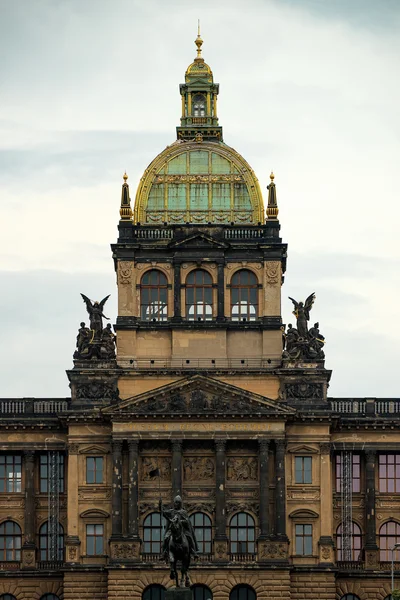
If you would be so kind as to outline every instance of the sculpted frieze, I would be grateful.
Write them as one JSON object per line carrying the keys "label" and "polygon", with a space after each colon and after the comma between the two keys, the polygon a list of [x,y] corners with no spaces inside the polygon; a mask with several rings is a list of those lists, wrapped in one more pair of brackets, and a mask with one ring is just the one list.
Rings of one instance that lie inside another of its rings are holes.
{"label": "sculpted frieze", "polygon": [[258,516],[259,510],[259,504],[255,502],[241,501],[243,502],[235,501],[228,501],[226,504],[226,511],[227,515],[229,515],[238,512],[243,512],[249,511]]}
{"label": "sculpted frieze", "polygon": [[186,481],[198,481],[213,480],[215,476],[215,462],[212,458],[208,457],[188,457],[184,459],[183,467],[184,469],[184,477]]}
{"label": "sculpted frieze", "polygon": [[231,481],[254,481],[258,479],[258,462],[257,458],[253,457],[238,457],[236,458],[230,457],[227,462],[227,479]]}
{"label": "sculpted frieze", "polygon": [[246,398],[219,395],[207,393],[200,390],[193,390],[184,394],[177,392],[161,397],[154,397],[126,408],[127,411],[134,410],[135,413],[151,414],[156,413],[193,413],[197,414],[206,413],[229,413],[250,414],[255,412],[260,413],[267,414],[271,412],[271,408],[265,406],[261,403],[252,401]]}
{"label": "sculpted frieze", "polygon": [[158,479],[158,473],[159,471],[159,474],[161,481],[170,481],[171,477],[171,459],[168,457],[162,457],[150,456],[148,457],[142,457],[141,461],[140,472],[140,480],[144,482],[150,481],[151,482],[156,482]]}

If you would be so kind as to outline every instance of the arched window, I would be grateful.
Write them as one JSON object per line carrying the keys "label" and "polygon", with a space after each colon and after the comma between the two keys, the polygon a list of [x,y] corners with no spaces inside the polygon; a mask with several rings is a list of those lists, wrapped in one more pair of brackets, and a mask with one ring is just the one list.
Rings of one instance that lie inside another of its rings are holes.
{"label": "arched window", "polygon": [[160,270],[150,270],[143,275],[140,286],[141,318],[142,320],[151,321],[167,321],[167,303],[168,285],[166,276]]}
{"label": "arched window", "polygon": [[15,596],[10,594],[3,594],[0,596],[0,600],[17,600]]}
{"label": "arched window", "polygon": [[255,523],[253,518],[250,514],[243,512],[234,515],[230,522],[230,546],[232,554],[250,554],[255,552]]}
{"label": "arched window", "polygon": [[392,595],[391,594],[387,596],[386,596],[384,600],[392,600]]}
{"label": "arched window", "polygon": [[212,527],[212,523],[210,517],[206,514],[201,512],[197,512],[190,515],[190,520],[194,528],[197,542],[198,542],[199,552],[203,554],[211,554]]}
{"label": "arched window", "polygon": [[253,321],[257,319],[258,315],[258,282],[256,276],[249,270],[243,269],[235,273],[231,280],[231,317],[233,321]]}
{"label": "arched window", "polygon": [[191,587],[193,595],[193,600],[213,600],[213,595],[210,589],[205,585],[200,584],[196,584]]}
{"label": "arched window", "polygon": [[12,521],[5,521],[0,526],[0,561],[21,561],[21,542],[22,536],[21,529],[18,524]]}
{"label": "arched window", "polygon": [[206,114],[206,99],[204,95],[202,94],[196,94],[193,98],[192,103],[192,107],[193,107],[192,111],[194,117],[204,117]]}
{"label": "arched window", "polygon": [[338,561],[357,561],[360,559],[362,543],[362,535],[360,527],[356,523],[352,522],[352,532],[350,538],[350,546],[351,546],[349,550],[343,549],[343,531],[342,524],[339,525],[336,532],[337,558]]}
{"label": "arched window", "polygon": [[[379,532],[380,561],[392,561],[392,554],[391,550],[394,546],[396,544],[400,543],[400,524],[394,521],[388,521],[381,526]],[[397,548],[393,553],[394,561],[400,561],[400,552]]]}
{"label": "arched window", "polygon": [[213,292],[212,279],[209,273],[200,269],[190,272],[186,280],[186,317],[188,320],[197,321],[212,320],[212,304]]}
{"label": "arched window", "polygon": [[238,585],[233,588],[230,594],[230,600],[256,600],[256,594],[253,588],[247,585],[243,584],[242,585]]}
{"label": "arched window", "polygon": [[49,533],[48,522],[46,522],[40,527],[39,534],[39,539],[40,561],[44,561],[57,560],[62,562],[64,559],[64,530],[61,524],[59,522],[58,533],[58,558],[53,557],[50,551],[50,542]]}
{"label": "arched window", "polygon": [[143,552],[151,554],[160,554],[162,545],[162,533],[161,514],[158,512],[153,512],[146,516],[143,523]]}
{"label": "arched window", "polygon": [[157,584],[152,584],[145,589],[142,594],[142,600],[164,600],[165,596],[165,590],[164,586]]}
{"label": "arched window", "polygon": [[342,596],[340,600],[360,600],[358,596],[354,594],[349,593]]}
{"label": "arched window", "polygon": [[44,595],[39,599],[42,600],[60,600],[58,596],[54,594],[50,593],[48,593]]}

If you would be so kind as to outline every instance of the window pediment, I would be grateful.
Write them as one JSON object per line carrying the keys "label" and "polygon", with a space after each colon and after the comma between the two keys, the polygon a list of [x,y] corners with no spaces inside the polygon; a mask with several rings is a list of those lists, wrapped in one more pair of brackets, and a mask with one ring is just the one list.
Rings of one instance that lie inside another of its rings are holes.
{"label": "window pediment", "polygon": [[320,516],[315,511],[307,509],[298,509],[290,513],[289,517],[293,519],[316,519]]}
{"label": "window pediment", "polygon": [[81,518],[107,518],[111,515],[110,514],[100,509],[88,509],[79,514]]}
{"label": "window pediment", "polygon": [[304,454],[319,454],[318,450],[314,447],[307,445],[302,444],[302,445],[293,446],[289,448],[288,449],[288,453],[292,453],[299,454],[303,453]]}
{"label": "window pediment", "polygon": [[109,453],[109,449],[104,446],[94,444],[89,446],[84,447],[79,449],[79,454],[86,454],[103,455]]}

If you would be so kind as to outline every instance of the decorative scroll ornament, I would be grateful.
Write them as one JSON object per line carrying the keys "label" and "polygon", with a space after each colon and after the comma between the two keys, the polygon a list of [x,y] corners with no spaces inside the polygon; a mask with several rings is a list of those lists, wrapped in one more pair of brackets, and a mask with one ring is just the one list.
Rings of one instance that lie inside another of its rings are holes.
{"label": "decorative scroll ornament", "polygon": [[277,261],[270,261],[266,262],[265,267],[266,281],[267,285],[272,286],[277,285],[279,281],[279,271],[280,263]]}
{"label": "decorative scroll ornament", "polygon": [[133,264],[132,262],[124,261],[120,261],[118,264],[118,282],[123,285],[126,285],[131,283],[132,279],[132,274]]}

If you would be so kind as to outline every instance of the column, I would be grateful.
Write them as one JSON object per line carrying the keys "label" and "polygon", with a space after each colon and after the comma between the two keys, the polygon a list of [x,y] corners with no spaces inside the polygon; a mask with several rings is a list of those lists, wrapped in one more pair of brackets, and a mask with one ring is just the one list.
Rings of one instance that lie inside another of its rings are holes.
{"label": "column", "polygon": [[78,461],[79,445],[71,442],[68,446],[68,475],[67,479],[68,483],[67,496],[67,512],[68,516],[67,525],[66,552],[66,561],[72,563],[79,562],[80,554],[79,523],[78,485],[78,474],[79,476]]}
{"label": "column", "polygon": [[224,540],[227,539],[226,532],[226,518],[225,495],[225,486],[226,444],[226,440],[222,439],[215,440],[216,452],[216,487],[215,491],[216,497],[216,539]]}
{"label": "column", "polygon": [[223,321],[225,317],[224,310],[224,297],[225,293],[224,278],[224,263],[218,263],[218,267],[217,290],[217,321]]}
{"label": "column", "polygon": [[35,501],[34,478],[34,463],[35,453],[32,451],[26,451],[23,453],[24,463],[25,497],[24,522],[24,542],[22,548],[22,569],[30,569],[35,568]]}
{"label": "column", "polygon": [[172,441],[172,490],[174,496],[178,495],[182,495],[182,439],[176,439]]}
{"label": "column", "polygon": [[207,92],[207,96],[206,100],[207,104],[207,117],[211,116],[211,96],[210,92]]}
{"label": "column", "polygon": [[112,537],[122,537],[122,448],[123,440],[113,440],[112,445],[113,468],[112,471]]}
{"label": "column", "polygon": [[[332,480],[333,476],[331,462],[331,446],[330,442],[324,442],[320,444],[320,513],[321,517],[320,522],[319,557],[320,563],[327,563],[331,564],[334,562],[333,543],[332,535],[333,533],[333,497]],[[312,457],[313,462],[318,457]]]}
{"label": "column", "polygon": [[24,545],[35,545],[35,501],[34,478],[34,461],[35,455],[34,451],[25,451],[23,455],[24,459],[25,492],[24,529],[24,536],[25,540]]}
{"label": "column", "polygon": [[259,452],[260,474],[260,505],[259,509],[260,521],[260,532],[259,539],[266,539],[270,533],[269,528],[269,452],[270,440],[266,439],[259,439]]}
{"label": "column", "polygon": [[286,496],[285,473],[285,452],[286,444],[285,440],[277,440],[276,443],[275,470],[275,480],[276,484],[275,491],[275,502],[276,506],[275,513],[275,529],[277,538],[285,541],[287,540],[286,529]]}
{"label": "column", "polygon": [[369,550],[377,550],[378,547],[376,541],[376,522],[375,499],[376,490],[375,489],[375,474],[376,450],[368,450],[365,452],[366,462],[366,487],[365,491],[366,505],[366,543],[365,548]]}
{"label": "column", "polygon": [[187,109],[188,116],[191,116],[192,112],[192,97],[190,92],[187,93],[188,111]]}
{"label": "column", "polygon": [[128,447],[129,452],[128,457],[128,536],[135,538],[139,537],[138,514],[138,440],[128,440]]}
{"label": "column", "polygon": [[174,304],[174,308],[173,321],[182,321],[181,312],[181,264],[174,264],[174,287],[173,292]]}

